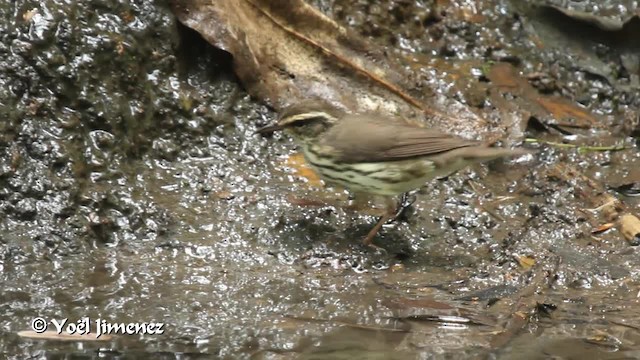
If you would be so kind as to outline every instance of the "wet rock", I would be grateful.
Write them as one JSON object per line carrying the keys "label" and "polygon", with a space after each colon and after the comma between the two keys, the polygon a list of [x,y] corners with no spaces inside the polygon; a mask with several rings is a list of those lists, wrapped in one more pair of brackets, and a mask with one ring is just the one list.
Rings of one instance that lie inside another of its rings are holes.
{"label": "wet rock", "polygon": [[33,45],[29,42],[17,39],[14,39],[11,44],[11,49],[12,53],[17,55],[24,56],[29,56],[29,54],[33,48]]}
{"label": "wet rock", "polygon": [[153,143],[152,148],[158,153],[159,157],[163,158],[167,160],[175,160],[177,155],[178,155],[179,149],[178,147],[173,141],[165,139],[156,139]]}
{"label": "wet rock", "polygon": [[588,289],[592,287],[592,280],[589,278],[580,276],[569,284],[570,287],[577,289]]}
{"label": "wet rock", "polygon": [[114,135],[109,132],[102,130],[95,130],[88,133],[93,143],[93,146],[98,149],[107,149],[112,147],[115,139]]}
{"label": "wet rock", "polygon": [[37,213],[36,200],[29,198],[23,199],[17,202],[14,207],[14,210],[20,220],[30,221],[34,219]]}

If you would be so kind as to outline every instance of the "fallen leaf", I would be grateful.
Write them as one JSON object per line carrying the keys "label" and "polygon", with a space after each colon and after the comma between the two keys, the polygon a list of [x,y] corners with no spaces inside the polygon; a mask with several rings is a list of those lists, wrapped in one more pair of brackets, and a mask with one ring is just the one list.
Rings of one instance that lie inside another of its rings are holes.
{"label": "fallen leaf", "polygon": [[305,161],[303,153],[294,153],[288,157],[285,161],[284,165],[294,170],[295,174],[307,180],[306,182],[310,187],[319,188],[324,188],[323,183],[321,179],[317,173],[312,169],[309,166]]}
{"label": "fallen leaf", "polygon": [[564,99],[560,98],[544,96],[538,96],[535,100],[546,110],[557,119],[573,119],[576,121],[576,125],[580,127],[585,127],[586,124],[589,127],[596,127],[599,121],[594,116],[584,109],[580,108]]}
{"label": "fallen leaf", "polygon": [[[528,82],[526,78],[517,73],[517,69],[509,63],[498,63],[491,67],[487,77],[491,80],[491,99],[500,110],[509,110],[529,116],[533,116],[541,120],[545,125],[554,124],[559,127],[574,128],[596,128],[602,126],[601,119],[587,110],[580,107],[566,99],[555,96],[542,95]],[[506,99],[504,94],[511,94],[516,99]]]}
{"label": "fallen leaf", "polygon": [[37,8],[33,8],[33,9],[26,11],[22,16],[24,22],[30,22],[34,16],[34,15],[38,13],[38,9]]}
{"label": "fallen leaf", "polygon": [[526,270],[530,269],[535,265],[536,261],[533,257],[527,256],[518,256],[516,255],[515,257],[518,262],[520,267]]}
{"label": "fallen leaf", "polygon": [[366,41],[301,0],[233,0],[225,1],[203,0],[172,0],[172,10],[183,24],[197,31],[211,44],[232,54],[235,72],[249,93],[271,104],[277,109],[302,99],[320,97],[334,105],[358,113],[373,112],[425,122],[430,126],[468,137],[486,133],[489,124],[465,105],[436,92],[430,93],[429,101],[424,97],[425,91],[416,91],[415,75],[405,70],[407,64],[400,64],[397,59],[388,57],[384,49]]}
{"label": "fallen leaf", "polygon": [[597,227],[590,232],[593,234],[600,234],[614,227],[615,225],[615,223],[606,223]]}

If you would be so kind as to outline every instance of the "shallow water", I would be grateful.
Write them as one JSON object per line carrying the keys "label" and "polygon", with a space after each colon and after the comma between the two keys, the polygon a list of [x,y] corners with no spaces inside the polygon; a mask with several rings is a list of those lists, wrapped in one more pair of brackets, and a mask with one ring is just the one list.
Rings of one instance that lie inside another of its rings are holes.
{"label": "shallow water", "polygon": [[[553,175],[554,166],[570,163],[587,176],[611,186],[637,182],[640,157],[626,119],[638,119],[639,96],[624,85],[624,78],[612,84],[586,77],[554,44],[552,35],[541,39],[549,46],[540,52],[514,26],[513,13],[520,10],[503,0],[473,10],[473,1],[450,4],[448,19],[434,23],[402,21],[416,7],[428,10],[428,3],[410,4],[391,18],[363,3],[329,2],[319,4],[328,14],[384,45],[398,41],[405,52],[431,55],[434,45],[419,34],[443,35],[446,62],[480,58],[497,37],[526,70],[554,68],[559,81],[594,112],[608,112],[605,129],[579,134],[586,142],[623,143],[630,149],[619,152],[586,152],[541,145],[536,159],[476,166],[424,187],[404,220],[385,228],[375,242],[389,253],[377,253],[359,244],[376,218],[343,210],[346,192],[312,188],[284,163],[296,146],[283,134],[266,139],[253,134],[256,128],[273,120],[276,114],[248,96],[233,77],[229,56],[214,49],[189,30],[179,27],[163,3],[27,1],[0,5],[3,18],[0,47],[0,224],[0,348],[6,358],[256,358],[260,359],[393,358],[570,358],[595,359],[639,357],[638,264],[636,247],[630,245],[614,230],[595,235],[590,231],[602,222],[577,190],[578,178],[568,181]],[[120,335],[109,341],[68,342],[19,338],[37,316],[47,320],[103,319],[111,323],[164,323],[163,335]],[[296,199],[321,199],[327,206],[299,206]],[[528,135],[554,142],[560,136],[529,130]],[[638,197],[622,197],[629,210],[638,210]],[[395,9],[401,3],[383,2],[376,6]],[[531,318],[519,327],[518,318]]]}

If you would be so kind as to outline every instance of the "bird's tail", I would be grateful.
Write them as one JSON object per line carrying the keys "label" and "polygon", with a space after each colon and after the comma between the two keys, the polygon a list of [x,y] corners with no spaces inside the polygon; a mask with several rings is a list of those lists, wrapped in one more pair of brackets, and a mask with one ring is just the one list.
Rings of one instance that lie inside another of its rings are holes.
{"label": "bird's tail", "polygon": [[497,147],[469,147],[461,149],[459,155],[469,161],[482,162],[504,157],[516,157],[535,153],[536,151],[530,149],[520,148],[509,149]]}
{"label": "bird's tail", "polygon": [[442,178],[450,175],[465,167],[474,163],[478,163],[504,157],[515,157],[535,153],[535,151],[522,148],[511,149],[495,147],[479,146],[471,146],[453,150],[432,158],[432,160],[436,165],[438,173],[435,177]]}

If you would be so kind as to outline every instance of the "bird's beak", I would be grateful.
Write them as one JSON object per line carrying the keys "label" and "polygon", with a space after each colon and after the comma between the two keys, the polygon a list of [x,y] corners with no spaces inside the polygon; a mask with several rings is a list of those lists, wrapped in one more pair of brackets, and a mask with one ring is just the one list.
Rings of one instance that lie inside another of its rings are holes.
{"label": "bird's beak", "polygon": [[268,125],[261,128],[257,129],[255,133],[258,134],[268,134],[272,133],[276,131],[279,131],[284,129],[284,126],[283,126],[279,124],[275,124],[271,125]]}

